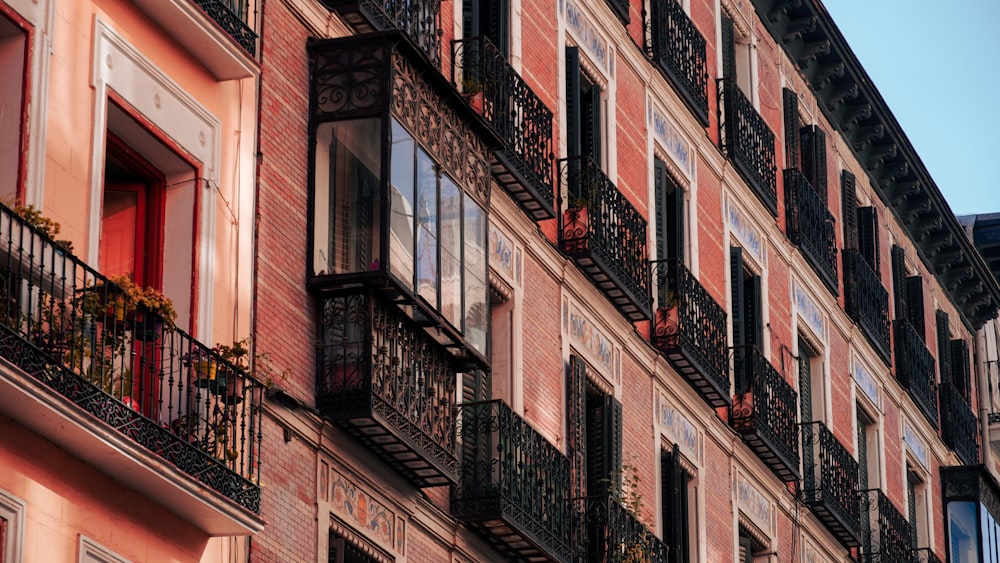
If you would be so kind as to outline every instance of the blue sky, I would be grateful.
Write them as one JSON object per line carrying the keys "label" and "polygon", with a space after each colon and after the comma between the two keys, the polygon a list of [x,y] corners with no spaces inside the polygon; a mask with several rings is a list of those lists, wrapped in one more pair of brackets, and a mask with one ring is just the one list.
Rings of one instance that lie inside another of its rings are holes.
{"label": "blue sky", "polygon": [[1000,212],[1000,0],[821,0],[887,103],[939,188],[956,214]]}

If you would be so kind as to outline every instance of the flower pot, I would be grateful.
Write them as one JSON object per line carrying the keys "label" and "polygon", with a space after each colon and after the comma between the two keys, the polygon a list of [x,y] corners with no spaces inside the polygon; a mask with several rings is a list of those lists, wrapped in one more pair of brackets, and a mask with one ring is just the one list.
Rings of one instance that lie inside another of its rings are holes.
{"label": "flower pot", "polygon": [[228,374],[225,379],[225,386],[224,399],[227,404],[232,405],[239,404],[243,399],[244,379],[234,374]]}
{"label": "flower pot", "polygon": [[150,342],[155,341],[159,338],[163,331],[164,319],[157,314],[150,312],[144,312],[142,313],[137,313],[135,323],[134,332],[136,339],[145,342]]}
{"label": "flower pot", "polygon": [[199,387],[208,389],[211,392],[216,394],[225,389],[226,379],[224,375],[220,377],[218,370],[218,365],[216,361],[211,359],[204,359],[190,363],[195,375],[195,384]]}

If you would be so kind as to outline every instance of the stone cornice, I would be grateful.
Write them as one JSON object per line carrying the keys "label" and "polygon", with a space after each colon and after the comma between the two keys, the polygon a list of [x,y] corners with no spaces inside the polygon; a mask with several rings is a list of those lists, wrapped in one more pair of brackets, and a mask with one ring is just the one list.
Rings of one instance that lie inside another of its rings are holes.
{"label": "stone cornice", "polygon": [[812,89],[825,116],[838,130],[860,164],[865,168],[875,190],[913,241],[923,261],[944,289],[970,328],[977,329],[996,316],[1000,301],[1000,287],[981,256],[973,246],[897,121],[820,0],[752,0],[758,15],[776,43],[780,44]]}

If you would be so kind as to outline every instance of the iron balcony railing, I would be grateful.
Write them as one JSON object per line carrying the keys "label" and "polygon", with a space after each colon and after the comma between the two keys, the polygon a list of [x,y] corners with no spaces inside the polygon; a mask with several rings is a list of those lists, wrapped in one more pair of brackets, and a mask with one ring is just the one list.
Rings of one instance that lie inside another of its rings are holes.
{"label": "iron balcony railing", "polygon": [[891,365],[891,355],[888,293],[881,283],[880,279],[859,251],[855,249],[843,249],[843,259],[846,313],[858,324],[873,347],[886,363]]}
{"label": "iron balcony railing", "polygon": [[653,343],[713,408],[731,405],[728,347],[726,336],[726,313],[681,261],[670,260],[657,264],[658,307],[654,321]]}
{"label": "iron balcony railing", "polygon": [[721,145],[725,154],[733,163],[737,170],[758,197],[773,215],[777,215],[776,171],[774,134],[733,79],[719,79],[718,84],[721,139]]}
{"label": "iron balcony railing", "polygon": [[910,561],[912,563],[943,563],[941,559],[934,553],[932,549],[928,547],[912,549]]}
{"label": "iron balcony railing", "polygon": [[913,532],[911,525],[880,489],[873,489],[860,492],[862,521],[863,551],[860,560],[864,563],[890,563],[910,561],[913,542],[912,536]]}
{"label": "iron balcony railing", "polygon": [[799,436],[797,420],[797,393],[784,378],[753,345],[735,348],[733,352],[739,356],[736,363],[744,365],[747,380],[745,389],[737,389],[730,412],[730,423],[733,428],[778,477],[787,482],[800,479],[799,464]]}
{"label": "iron balcony railing", "polygon": [[833,215],[828,210],[827,205],[799,170],[791,168],[785,170],[783,174],[785,191],[787,236],[792,243],[798,246],[813,269],[834,295],[838,294],[838,279],[837,250]]}
{"label": "iron balcony railing", "polygon": [[505,554],[526,561],[570,561],[574,550],[569,540],[572,522],[570,511],[570,461],[563,454],[501,400],[460,404],[458,408],[462,438],[462,456],[458,483],[452,490],[451,510],[456,517],[477,527]]}
{"label": "iron balcony railing", "polygon": [[578,517],[582,518],[583,527],[586,531],[586,538],[577,545],[578,555],[577,561],[589,563],[628,563],[640,561],[646,563],[668,563],[669,548],[630,511],[617,498],[607,495],[579,499]]}
{"label": "iron balcony railing", "polygon": [[847,449],[821,421],[801,424],[803,466],[802,495],[805,502],[844,547],[851,548],[860,546],[860,507],[859,500],[858,463]]}
{"label": "iron balcony railing", "polygon": [[443,32],[440,26],[440,10],[441,0],[320,0],[328,9],[336,11],[358,35],[378,31],[398,30],[404,33],[414,45],[421,49],[435,68],[441,69],[440,43]]}
{"label": "iron balcony railing", "polygon": [[317,407],[323,415],[346,429],[417,486],[436,486],[454,483],[457,477],[455,403],[458,368],[447,350],[397,307],[373,291],[333,296],[321,300],[320,345],[318,350]]}
{"label": "iron balcony railing", "polygon": [[940,386],[941,425],[942,437],[946,445],[956,452],[960,459],[967,465],[973,465],[979,462],[979,454],[977,438],[978,434],[978,421],[972,409],[953,384],[946,382]]}
{"label": "iron balcony railing", "polygon": [[561,248],[589,275],[592,280],[630,321],[648,320],[651,315],[651,304],[649,267],[646,243],[646,220],[608,178],[597,164],[588,157],[575,157],[559,161],[566,181],[568,202],[561,226]]}
{"label": "iron balcony railing", "polygon": [[0,205],[0,353],[4,358],[129,439],[151,451],[192,478],[252,512],[260,512],[259,466],[261,457],[261,406],[264,384],[160,316],[137,304],[124,289],[75,257],[64,243],[57,243],[5,206]]}
{"label": "iron balcony railing", "polygon": [[904,319],[893,320],[896,376],[901,385],[907,389],[910,395],[921,411],[934,427],[938,429],[938,403],[935,378],[935,360],[909,321]]}
{"label": "iron balcony railing", "polygon": [[681,97],[704,127],[708,125],[708,106],[706,52],[706,41],[684,10],[679,2],[671,1],[653,1],[651,5],[650,33],[652,42],[650,51],[654,60],[677,90]]}
{"label": "iron balcony railing", "polygon": [[245,50],[253,57],[256,56],[256,49],[257,35],[253,30],[251,18],[256,17],[256,1],[244,0],[192,0]]}
{"label": "iron balcony railing", "polygon": [[497,151],[492,171],[499,181],[534,219],[555,218],[553,195],[553,156],[552,113],[518,73],[511,67],[506,58],[485,36],[452,41],[452,82],[478,112],[483,116],[503,142],[503,148]]}

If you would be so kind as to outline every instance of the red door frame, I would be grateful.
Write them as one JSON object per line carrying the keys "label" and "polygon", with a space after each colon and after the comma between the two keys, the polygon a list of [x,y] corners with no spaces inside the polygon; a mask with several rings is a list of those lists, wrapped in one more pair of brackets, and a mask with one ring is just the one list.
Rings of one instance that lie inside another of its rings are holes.
{"label": "red door frame", "polygon": [[6,19],[16,27],[21,29],[25,36],[23,62],[22,87],[19,130],[19,140],[20,140],[16,191],[18,204],[24,204],[29,142],[28,121],[28,115],[31,87],[31,80],[33,59],[32,55],[35,36],[34,26],[15,11],[4,3],[0,1],[0,16]]}

